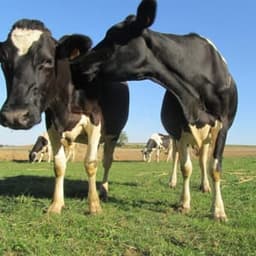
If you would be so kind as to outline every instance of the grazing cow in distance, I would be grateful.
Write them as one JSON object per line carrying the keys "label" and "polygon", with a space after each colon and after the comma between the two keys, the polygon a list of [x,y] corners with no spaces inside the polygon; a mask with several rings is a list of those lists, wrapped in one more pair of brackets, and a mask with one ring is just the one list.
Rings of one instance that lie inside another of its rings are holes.
{"label": "grazing cow in distance", "polygon": [[37,161],[39,163],[43,160],[46,155],[47,157],[47,162],[50,163],[52,155],[52,150],[51,146],[47,132],[44,132],[42,135],[38,136],[38,137],[30,152],[29,153],[29,161],[32,162],[32,163]]}
{"label": "grazing cow in distance", "polygon": [[[52,158],[52,149],[48,134],[49,133],[45,132],[42,135],[38,136],[38,137],[35,143],[29,153],[29,161],[33,163],[37,161],[39,164],[45,157],[46,155],[47,159],[47,162],[50,162]],[[64,145],[63,144],[66,157],[66,161],[70,161],[69,160],[73,162],[75,158],[75,151],[76,143],[70,143],[72,144]]]}
{"label": "grazing cow in distance", "polygon": [[111,27],[107,32],[105,38],[94,47],[88,54],[84,54],[72,63],[72,69],[81,74],[82,78],[76,84],[78,88],[85,88],[84,83],[88,81],[92,82],[95,86],[102,81],[124,81],[150,79],[158,83],[169,91],[173,100],[169,111],[170,115],[165,117],[165,128],[172,137],[179,142],[178,148],[183,179],[183,186],[179,210],[185,212],[190,211],[190,179],[192,171],[192,164],[189,156],[188,145],[196,145],[200,151],[206,145],[211,145],[210,173],[213,181],[213,187],[212,212],[215,219],[223,221],[227,219],[222,198],[220,184],[221,180],[222,158],[228,131],[232,124],[236,114],[238,98],[236,84],[228,69],[227,62],[210,40],[196,34],[180,35],[161,33],[149,29],[155,20],[157,5],[157,0],[142,0],[137,10],[137,15],[130,15],[123,21]]}
{"label": "grazing cow in distance", "polygon": [[108,192],[108,175],[112,162],[114,149],[119,136],[128,118],[129,102],[129,92],[127,83],[113,82],[100,84],[96,87],[87,83],[87,90],[75,90],[74,82],[72,77],[79,81],[79,73],[73,74],[70,65],[70,59],[80,54],[88,52],[92,43],[88,37],[80,35],[73,35],[77,42],[69,44],[67,40],[69,36],[64,37],[58,41],[53,38],[50,32],[41,21],[24,19],[13,24],[6,41],[0,43],[0,59],[6,82],[7,90],[7,98],[0,112],[0,125],[14,129],[29,129],[41,121],[41,113],[45,112],[47,130],[53,150],[55,181],[55,185],[52,202],[48,209],[48,212],[60,213],[64,205],[64,179],[67,162],[64,146],[76,142],[88,144],[84,161],[84,165],[88,178],[88,201],[90,214],[102,211],[96,186],[97,158],[98,144],[104,141],[104,155],[103,164],[104,168],[103,191]]}
{"label": "grazing cow in distance", "polygon": [[172,151],[172,140],[170,136],[159,133],[155,133],[151,135],[151,136],[148,140],[145,147],[142,150],[143,160],[148,163],[151,162],[152,153],[155,152],[156,156],[156,161],[159,162],[160,158],[160,154],[161,150],[162,150],[166,151],[167,155],[167,157],[166,161],[169,161],[171,157]]}

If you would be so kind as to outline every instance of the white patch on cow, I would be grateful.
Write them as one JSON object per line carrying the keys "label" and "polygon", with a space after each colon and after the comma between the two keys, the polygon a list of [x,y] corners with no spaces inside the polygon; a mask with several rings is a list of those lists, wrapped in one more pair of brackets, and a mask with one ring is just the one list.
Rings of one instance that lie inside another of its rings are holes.
{"label": "white patch on cow", "polygon": [[223,61],[227,64],[227,61],[226,60],[219,50],[216,46],[211,40],[200,35],[200,37],[204,39],[217,51],[220,55]]}
{"label": "white patch on cow", "polygon": [[149,137],[156,142],[159,147],[161,144],[161,136],[160,138],[159,134],[155,133],[151,135],[153,136]]}
{"label": "white patch on cow", "polygon": [[70,144],[74,142],[79,135],[84,133],[87,134],[88,138],[88,145],[86,157],[86,163],[88,163],[92,161],[97,161],[97,154],[100,136],[101,136],[101,125],[96,126],[92,124],[89,117],[85,115],[82,115],[80,120],[74,128],[70,131],[63,132],[61,141],[65,148],[66,147]]}
{"label": "white patch on cow", "polygon": [[43,31],[39,30],[25,29],[20,28],[16,28],[12,31],[11,35],[11,39],[13,43],[18,49],[18,55],[24,55],[27,53],[34,42],[38,41]]}
{"label": "white patch on cow", "polygon": [[[197,148],[201,148],[201,147],[206,141],[210,139],[209,134],[210,136],[210,132],[211,126],[207,124],[201,128],[198,128],[194,125],[189,125],[190,130],[193,136],[197,146],[199,147]],[[193,143],[190,144],[193,145]]]}

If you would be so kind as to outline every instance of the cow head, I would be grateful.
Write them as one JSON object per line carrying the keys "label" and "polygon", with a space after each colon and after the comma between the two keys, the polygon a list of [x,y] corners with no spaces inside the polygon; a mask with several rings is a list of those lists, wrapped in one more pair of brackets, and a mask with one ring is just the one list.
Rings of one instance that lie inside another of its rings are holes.
{"label": "cow head", "polygon": [[141,151],[144,163],[145,162],[150,162],[151,159],[152,149],[149,149],[146,147],[141,150]]}
{"label": "cow head", "polygon": [[[0,59],[3,72],[5,77],[7,90],[7,98],[0,112],[0,124],[13,129],[28,129],[41,121],[41,113],[46,110],[50,102],[54,97],[56,80],[58,75],[57,59],[68,46],[63,47],[51,36],[50,32],[41,21],[23,19],[14,24],[5,42],[0,42]],[[86,52],[91,45],[91,41],[86,36]],[[60,52],[57,51],[60,46]],[[69,48],[69,53],[72,51]]]}
{"label": "cow head", "polygon": [[146,43],[142,35],[147,30],[144,30],[153,24],[156,12],[156,0],[142,0],[142,1],[137,10],[137,15],[130,15],[123,21],[113,26],[108,30],[104,39],[88,54],[79,58],[73,63],[73,67],[83,73],[84,77],[88,82],[98,78],[121,81],[134,80],[143,79],[140,76],[140,69],[145,68],[145,62],[147,57],[147,52],[145,50]]}

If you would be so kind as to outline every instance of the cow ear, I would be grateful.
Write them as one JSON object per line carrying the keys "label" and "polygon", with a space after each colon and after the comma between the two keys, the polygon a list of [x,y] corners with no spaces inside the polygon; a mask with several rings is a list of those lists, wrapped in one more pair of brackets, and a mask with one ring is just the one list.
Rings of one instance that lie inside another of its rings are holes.
{"label": "cow ear", "polygon": [[87,53],[92,46],[92,40],[88,37],[83,35],[75,34],[73,35],[66,35],[61,38],[58,42],[58,45],[56,51],[56,58],[59,59],[68,58],[72,60],[79,56],[84,54]]}
{"label": "cow ear", "polygon": [[157,5],[156,0],[142,0],[141,4],[138,6],[137,13],[136,23],[139,28],[140,26],[140,29],[144,29],[147,28],[153,24],[156,14],[157,9]]}

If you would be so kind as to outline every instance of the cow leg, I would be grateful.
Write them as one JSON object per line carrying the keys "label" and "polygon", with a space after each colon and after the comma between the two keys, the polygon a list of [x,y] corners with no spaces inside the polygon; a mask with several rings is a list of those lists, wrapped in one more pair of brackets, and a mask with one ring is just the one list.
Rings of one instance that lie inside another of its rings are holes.
{"label": "cow leg", "polygon": [[192,172],[192,163],[190,158],[189,149],[186,139],[181,138],[180,142],[178,146],[179,149],[180,165],[183,178],[183,185],[181,197],[179,210],[183,213],[189,212],[190,208],[190,202],[191,198],[190,193],[190,179]]}
{"label": "cow leg", "polygon": [[107,136],[105,137],[104,150],[103,162],[104,172],[103,179],[100,190],[100,198],[105,201],[107,200],[108,194],[108,181],[109,171],[111,167],[113,161],[113,157],[114,151],[117,141],[117,137],[115,136]]}
{"label": "cow leg", "polygon": [[200,190],[203,192],[210,192],[211,190],[209,183],[208,176],[208,160],[209,144],[203,144],[201,150],[200,148],[199,157],[199,163],[201,171],[201,181]]}
{"label": "cow leg", "polygon": [[148,152],[147,158],[147,162],[150,163],[151,162],[152,152],[150,152],[149,154]]}
{"label": "cow leg", "polygon": [[222,128],[219,132],[216,141],[214,149],[210,172],[213,182],[213,193],[212,210],[214,219],[222,221],[226,221],[227,217],[225,212],[224,205],[222,198],[220,184],[221,175],[221,171],[222,157],[224,149],[227,133],[226,129]]}
{"label": "cow leg", "polygon": [[[52,154],[52,150],[51,145],[48,145],[48,163],[52,162],[51,161]],[[50,143],[50,142],[49,141],[49,143]]]}
{"label": "cow leg", "polygon": [[171,158],[173,154],[173,146],[171,145],[169,145],[167,152],[167,157],[166,162],[170,161]]}
{"label": "cow leg", "polygon": [[156,162],[158,163],[160,159],[160,148],[157,148],[156,151]]}
{"label": "cow leg", "polygon": [[69,161],[72,155],[70,154],[72,154],[71,149],[72,144],[68,145],[64,145],[66,146],[64,148],[67,160],[67,163]]}
{"label": "cow leg", "polygon": [[97,191],[96,184],[97,162],[97,157],[98,147],[100,139],[101,133],[101,124],[97,125],[98,126],[90,124],[92,125],[87,125],[90,126],[86,128],[86,132],[88,136],[88,146],[84,164],[88,177],[88,186],[89,184],[88,192],[88,196],[89,212],[93,214],[95,214],[101,212],[101,208],[99,198]]}
{"label": "cow leg", "polygon": [[48,209],[48,212],[58,213],[60,214],[62,209],[64,206],[64,179],[66,168],[66,159],[64,149],[62,144],[61,143],[61,138],[57,131],[52,128],[48,131],[48,132],[52,147],[54,159],[54,165],[55,181],[55,185],[52,203],[51,204]]}
{"label": "cow leg", "polygon": [[75,158],[75,152],[76,144],[73,143],[70,148],[70,155],[71,153],[70,160],[72,162],[74,162]]}
{"label": "cow leg", "polygon": [[41,163],[42,159],[43,159],[44,153],[40,152],[40,156],[38,160],[38,163]]}
{"label": "cow leg", "polygon": [[169,183],[169,187],[171,188],[175,188],[177,183],[177,171],[179,156],[177,145],[178,142],[177,141],[173,141],[172,146],[172,172],[170,176]]}

